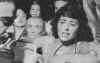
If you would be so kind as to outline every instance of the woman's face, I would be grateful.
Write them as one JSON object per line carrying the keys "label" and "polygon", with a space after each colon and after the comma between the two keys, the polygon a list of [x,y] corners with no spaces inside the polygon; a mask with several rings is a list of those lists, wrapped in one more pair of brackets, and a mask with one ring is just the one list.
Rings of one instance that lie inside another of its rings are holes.
{"label": "woman's face", "polygon": [[19,26],[20,27],[25,25],[26,23],[26,15],[23,10],[19,9],[18,8],[16,15],[17,16],[14,22],[14,23],[15,26]]}
{"label": "woman's face", "polygon": [[62,7],[66,4],[68,3],[62,0],[59,0],[55,2],[55,12],[56,12]]}
{"label": "woman's face", "polygon": [[74,33],[77,31],[78,27],[78,21],[77,20],[72,18],[66,17],[61,16],[61,17],[58,23],[57,27],[58,31],[58,35],[60,39],[60,40],[65,41],[67,41],[75,37],[76,34]]}
{"label": "woman's face", "polygon": [[28,36],[34,37],[35,36],[39,35],[43,28],[43,23],[41,19],[37,18],[33,18],[28,20],[27,29]]}
{"label": "woman's face", "polygon": [[40,16],[40,6],[37,4],[33,4],[31,7],[30,14],[32,17],[35,16]]}

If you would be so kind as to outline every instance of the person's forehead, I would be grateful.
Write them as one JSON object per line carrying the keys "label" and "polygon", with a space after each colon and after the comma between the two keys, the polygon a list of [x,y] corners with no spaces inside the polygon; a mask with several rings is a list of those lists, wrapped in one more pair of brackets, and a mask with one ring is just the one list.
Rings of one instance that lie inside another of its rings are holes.
{"label": "person's forehead", "polygon": [[16,14],[18,15],[16,16],[25,16],[25,14],[23,10],[22,9],[18,9]]}
{"label": "person's forehead", "polygon": [[34,18],[29,20],[28,19],[28,24],[31,24],[33,25],[40,24],[38,25],[43,24],[42,19]]}
{"label": "person's forehead", "polygon": [[79,21],[77,19],[66,17],[61,16],[60,19],[60,21],[64,21],[75,22],[77,23]]}
{"label": "person's forehead", "polygon": [[31,8],[32,9],[40,9],[40,6],[37,4],[33,4]]}
{"label": "person's forehead", "polygon": [[5,17],[9,16],[9,17],[13,16],[13,12],[15,8],[14,4],[11,2],[0,2],[0,17],[4,17],[7,16]]}

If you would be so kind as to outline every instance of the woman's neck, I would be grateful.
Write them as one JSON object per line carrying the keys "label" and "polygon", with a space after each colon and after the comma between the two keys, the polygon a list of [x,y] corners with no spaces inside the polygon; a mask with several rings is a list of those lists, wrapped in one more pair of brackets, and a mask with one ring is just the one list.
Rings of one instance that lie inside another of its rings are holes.
{"label": "woman's neck", "polygon": [[69,46],[77,43],[79,41],[75,38],[72,39],[67,41],[64,41],[60,40],[63,45],[65,46]]}

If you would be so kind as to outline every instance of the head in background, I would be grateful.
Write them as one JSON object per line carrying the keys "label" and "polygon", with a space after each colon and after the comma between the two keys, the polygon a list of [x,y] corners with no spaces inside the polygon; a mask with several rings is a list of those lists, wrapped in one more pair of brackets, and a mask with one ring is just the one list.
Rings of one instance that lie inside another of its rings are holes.
{"label": "head in background", "polygon": [[17,9],[15,21],[14,19],[14,25],[18,27],[22,27],[26,25],[26,16],[25,12],[21,9]]}
{"label": "head in background", "polygon": [[30,15],[33,17],[39,17],[40,15],[40,6],[37,1],[33,1],[33,5],[32,3],[30,10]]}
{"label": "head in background", "polygon": [[27,35],[31,38],[32,38],[42,35],[42,33],[44,30],[44,23],[42,19],[40,18],[30,18],[29,20],[28,18],[27,27],[26,25],[27,31]]}

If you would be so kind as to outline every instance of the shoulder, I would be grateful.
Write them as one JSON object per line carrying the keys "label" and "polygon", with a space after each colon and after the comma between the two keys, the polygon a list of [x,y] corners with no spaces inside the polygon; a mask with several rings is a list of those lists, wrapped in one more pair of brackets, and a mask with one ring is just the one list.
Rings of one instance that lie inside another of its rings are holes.
{"label": "shoulder", "polygon": [[100,43],[96,42],[98,41],[95,41],[91,42],[81,42],[77,45],[84,48],[86,49],[84,50],[88,49],[86,50],[90,50],[98,52],[100,49]]}
{"label": "shoulder", "polygon": [[100,48],[100,43],[99,42],[95,40],[95,41],[88,43],[89,44],[91,48]]}
{"label": "shoulder", "polygon": [[100,49],[100,43],[97,41],[93,41],[91,42],[82,42],[81,45],[87,47],[89,47],[89,49],[96,50],[96,49]]}
{"label": "shoulder", "polygon": [[53,42],[54,40],[54,38],[49,36],[42,36],[34,40],[34,43],[38,45],[47,45]]}
{"label": "shoulder", "polygon": [[100,56],[100,43],[98,41],[94,41],[94,42],[89,43],[90,47],[91,50],[95,51],[98,56]]}
{"label": "shoulder", "polygon": [[93,46],[93,48],[96,47],[100,46],[100,43],[99,42],[95,40],[96,41],[89,42],[83,41],[78,43],[80,44],[86,46],[86,45],[92,48]]}

